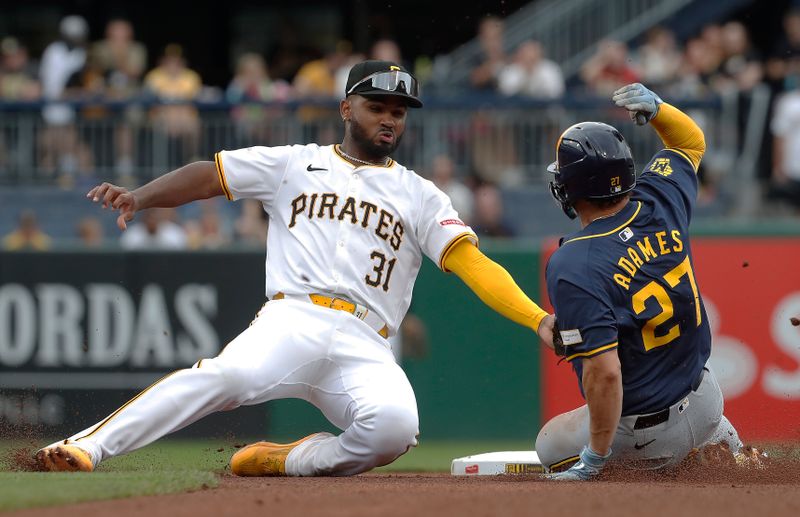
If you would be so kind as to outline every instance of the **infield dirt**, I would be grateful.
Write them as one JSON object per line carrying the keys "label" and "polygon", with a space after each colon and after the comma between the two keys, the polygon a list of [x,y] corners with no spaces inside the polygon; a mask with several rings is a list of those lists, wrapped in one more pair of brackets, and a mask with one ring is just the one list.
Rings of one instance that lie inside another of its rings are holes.
{"label": "infield dirt", "polygon": [[238,478],[227,474],[222,477],[219,487],[187,493],[87,503],[57,507],[23,510],[2,515],[23,517],[112,515],[116,517],[143,515],[150,517],[243,515],[294,516],[451,516],[537,515],[650,516],[701,515],[708,517],[768,515],[772,517],[795,516],[800,512],[800,489],[797,466],[794,462],[776,462],[764,470],[732,468],[712,471],[699,467],[684,479],[671,478],[636,481],[613,475],[607,480],[579,484],[545,481],[529,476],[504,476],[477,478],[453,477],[445,473],[368,474],[347,478]]}

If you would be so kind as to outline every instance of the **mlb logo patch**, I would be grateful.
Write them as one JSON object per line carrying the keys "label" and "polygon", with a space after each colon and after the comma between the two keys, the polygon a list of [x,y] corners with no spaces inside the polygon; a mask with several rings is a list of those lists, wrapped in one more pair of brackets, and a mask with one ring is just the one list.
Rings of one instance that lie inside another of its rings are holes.
{"label": "mlb logo patch", "polygon": [[624,242],[626,242],[632,238],[634,234],[632,230],[628,227],[624,228],[619,234],[619,238]]}

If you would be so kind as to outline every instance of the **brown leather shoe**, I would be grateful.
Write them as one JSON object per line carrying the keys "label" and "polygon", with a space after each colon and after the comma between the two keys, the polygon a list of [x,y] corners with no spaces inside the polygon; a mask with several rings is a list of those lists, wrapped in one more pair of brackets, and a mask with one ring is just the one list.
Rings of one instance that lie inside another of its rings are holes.
{"label": "brown leather shoe", "polygon": [[315,433],[295,442],[287,444],[282,444],[267,442],[257,442],[249,445],[236,452],[230,460],[231,471],[238,476],[286,476],[285,468],[286,458],[291,451],[300,444],[319,435],[331,436],[327,433]]}

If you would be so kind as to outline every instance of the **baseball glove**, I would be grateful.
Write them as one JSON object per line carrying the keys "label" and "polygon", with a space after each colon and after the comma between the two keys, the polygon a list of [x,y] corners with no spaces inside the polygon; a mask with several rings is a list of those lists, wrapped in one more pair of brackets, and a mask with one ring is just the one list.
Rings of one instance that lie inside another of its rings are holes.
{"label": "baseball glove", "polygon": [[553,344],[554,352],[557,356],[561,357],[565,357],[568,355],[567,348],[564,344],[560,331],[557,318],[554,320],[553,333]]}

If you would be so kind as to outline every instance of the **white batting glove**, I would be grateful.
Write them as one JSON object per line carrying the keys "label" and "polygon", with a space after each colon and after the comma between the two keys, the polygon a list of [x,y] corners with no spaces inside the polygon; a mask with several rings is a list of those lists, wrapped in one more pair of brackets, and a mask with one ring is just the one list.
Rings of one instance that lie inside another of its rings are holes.
{"label": "white batting glove", "polygon": [[617,106],[622,107],[629,111],[632,120],[638,125],[644,125],[651,120],[657,115],[659,109],[659,105],[663,103],[659,96],[644,86],[640,83],[634,83],[622,87],[613,93],[612,100]]}

